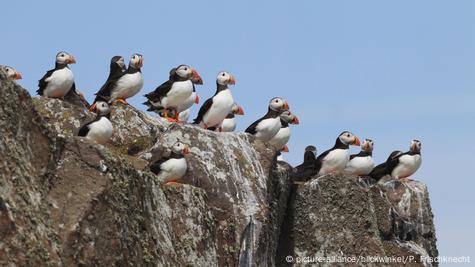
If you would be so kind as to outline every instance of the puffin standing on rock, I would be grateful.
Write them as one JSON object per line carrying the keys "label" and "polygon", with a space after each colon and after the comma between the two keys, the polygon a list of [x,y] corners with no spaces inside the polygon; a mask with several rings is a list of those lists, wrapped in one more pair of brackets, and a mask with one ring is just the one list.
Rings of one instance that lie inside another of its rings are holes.
{"label": "puffin standing on rock", "polygon": [[340,134],[336,140],[335,145],[330,149],[324,152],[318,156],[315,162],[315,170],[318,175],[322,175],[326,174],[333,173],[343,172],[346,166],[350,159],[350,155],[349,146],[351,145],[360,146],[360,141],[357,136],[347,131],[345,131]]}
{"label": "puffin standing on rock", "polygon": [[255,136],[258,139],[267,142],[271,140],[279,131],[282,126],[280,116],[281,113],[286,110],[289,110],[289,104],[280,97],[275,97],[271,99],[269,104],[268,111],[263,117],[256,121],[247,128],[245,132]]}
{"label": "puffin standing on rock", "polygon": [[216,81],[217,85],[217,89],[213,97],[207,99],[203,105],[200,109],[197,117],[194,121],[194,124],[199,124],[203,128],[207,129],[211,127],[216,127],[220,126],[223,121],[226,117],[231,111],[234,104],[234,100],[228,85],[234,85],[236,81],[233,75],[232,75],[227,72],[223,71],[219,72]]}
{"label": "puffin standing on rock", "polygon": [[374,162],[372,158],[372,153],[374,144],[371,139],[366,139],[361,146],[361,150],[358,154],[354,154],[350,156],[350,160],[346,166],[344,172],[347,174],[359,176],[366,176],[371,172],[374,167]]}
{"label": "puffin standing on rock", "polygon": [[189,154],[189,146],[180,142],[176,142],[171,149],[170,155],[161,159],[150,164],[150,169],[154,174],[158,175],[160,180],[165,184],[169,184],[176,183],[186,174],[187,168],[187,162],[185,158],[185,155]]}
{"label": "puffin standing on rock", "polygon": [[304,156],[304,160],[302,164],[298,165],[295,169],[296,169],[296,173],[294,179],[294,181],[303,181],[307,179],[311,176],[315,174],[316,174],[315,167],[316,156],[317,150],[315,146],[311,145],[310,145],[305,148]]}
{"label": "puffin standing on rock", "polygon": [[7,77],[7,79],[13,80],[17,80],[22,79],[22,74],[13,68],[14,67],[0,65],[0,68],[6,73]]}
{"label": "puffin standing on rock", "polygon": [[[104,100],[111,104],[115,103],[117,101],[127,105],[126,99],[134,96],[140,91],[143,85],[143,79],[141,71],[141,67],[143,66],[143,56],[139,54],[134,54],[131,58],[127,70],[123,72],[119,72],[116,65],[120,66],[120,58],[114,65],[111,61],[111,74],[109,75],[110,79],[106,82],[96,94],[96,100]],[[93,104],[90,109],[92,112],[95,108],[95,105]],[[112,66],[114,66],[114,73],[112,73]]]}
{"label": "puffin standing on rock", "polygon": [[269,139],[269,143],[275,146],[281,151],[285,152],[289,152],[289,150],[286,144],[287,144],[290,138],[290,131],[289,124],[299,124],[299,120],[297,116],[293,114],[289,111],[285,111],[280,115],[281,125],[282,125],[277,134],[270,140]]}
{"label": "puffin standing on rock", "polygon": [[[198,101],[196,94],[194,100],[192,95],[195,90],[193,80],[197,84],[202,84],[202,80],[198,73],[194,69],[187,65],[181,65],[173,69],[170,72],[169,80],[160,85],[152,92],[145,95],[148,100],[142,104],[149,106],[148,111],[163,110],[165,118],[169,119],[171,121],[177,121],[179,115],[178,108],[180,105],[187,104],[187,100],[191,99],[189,107]],[[170,118],[169,110],[173,110],[174,116]]]}
{"label": "puffin standing on rock", "polygon": [[96,114],[97,112],[96,118],[92,121],[82,126],[79,131],[78,136],[82,136],[87,138],[87,139],[95,141],[102,144],[106,143],[110,139],[112,135],[113,129],[112,123],[110,121],[110,109],[108,103],[101,101],[99,101],[95,103],[96,105]]}
{"label": "puffin standing on rock", "polygon": [[404,180],[408,177],[414,174],[419,168],[422,162],[421,153],[421,142],[418,140],[412,140],[410,146],[410,150],[404,153],[400,151],[393,151],[388,158],[387,161],[375,167],[371,172],[369,176],[378,181],[385,175],[390,175],[394,179],[402,179]]}
{"label": "puffin standing on rock", "polygon": [[[111,98],[98,94],[101,92],[105,92],[105,88],[109,86],[113,83],[117,81],[117,80],[123,73],[127,69],[124,60],[125,59],[121,56],[113,56],[110,62],[110,68],[109,75],[105,83],[95,95],[96,95],[93,105],[98,101],[106,101],[106,102]],[[91,107],[90,110],[94,110],[95,107]]]}
{"label": "puffin standing on rock", "polygon": [[37,93],[42,96],[52,98],[59,98],[63,99],[68,93],[74,85],[74,77],[73,72],[69,69],[68,64],[72,64],[76,63],[75,58],[71,55],[65,52],[59,52],[56,56],[55,68],[49,71],[39,80]]}
{"label": "puffin standing on rock", "polygon": [[236,128],[237,124],[235,119],[235,115],[244,115],[244,110],[239,105],[235,103],[232,108],[230,113],[228,113],[228,114],[221,124],[220,128],[219,130],[223,132],[233,132]]}

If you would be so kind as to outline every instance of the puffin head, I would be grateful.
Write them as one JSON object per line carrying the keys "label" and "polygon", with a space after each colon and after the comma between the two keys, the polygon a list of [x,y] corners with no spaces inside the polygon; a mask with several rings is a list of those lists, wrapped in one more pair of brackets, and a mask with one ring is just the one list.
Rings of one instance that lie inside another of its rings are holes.
{"label": "puffin head", "polygon": [[190,150],[189,151],[189,146],[178,141],[178,142],[175,143],[172,148],[172,151],[177,154],[181,154],[184,155],[189,154]]}
{"label": "puffin head", "polygon": [[102,115],[104,115],[110,113],[110,108],[108,104],[106,102],[102,101],[97,101],[95,104],[95,109],[97,114]]}
{"label": "puffin head", "polygon": [[373,146],[374,144],[373,140],[369,139],[365,139],[365,140],[361,146],[362,151],[369,152],[370,154],[373,150]]}
{"label": "puffin head", "polygon": [[71,55],[66,52],[62,51],[62,52],[57,53],[56,58],[56,63],[63,65],[73,64],[76,63],[75,57]]}
{"label": "puffin head", "polygon": [[411,141],[410,150],[412,152],[416,153],[420,153],[422,145],[420,141],[415,139]]}
{"label": "puffin head", "polygon": [[22,74],[14,69],[13,67],[7,66],[0,66],[6,74],[8,79],[10,79],[17,80],[22,79]]}
{"label": "puffin head", "polygon": [[283,112],[281,111],[289,110],[289,104],[281,98],[279,97],[275,97],[271,99],[269,103],[269,108],[274,111]]}
{"label": "puffin head", "polygon": [[234,103],[232,107],[232,111],[231,112],[236,115],[244,115],[244,111],[243,111],[242,107],[235,103]]}
{"label": "puffin head", "polygon": [[236,81],[234,77],[234,76],[229,73],[225,71],[222,71],[218,73],[216,80],[217,84],[222,85],[233,85],[237,82]]}
{"label": "puffin head", "polygon": [[345,131],[341,133],[338,138],[343,144],[348,145],[360,146],[360,142],[359,138],[352,133],[348,131]]}
{"label": "puffin head", "polygon": [[289,111],[287,110],[286,110],[280,114],[280,118],[284,121],[291,124],[299,124],[299,120],[297,116]]}
{"label": "puffin head", "polygon": [[187,65],[181,64],[183,65],[180,65],[176,68],[172,69],[170,75],[173,72],[179,77],[184,80],[190,80],[195,84],[203,84],[203,82],[196,70]]}
{"label": "puffin head", "polygon": [[317,149],[315,146],[311,145],[310,145],[305,148],[305,152],[311,152],[315,155],[316,155]]}
{"label": "puffin head", "polygon": [[129,67],[132,67],[136,69],[140,69],[143,65],[143,56],[140,54],[136,53],[131,56],[129,64]]}
{"label": "puffin head", "polygon": [[124,59],[122,56],[113,56],[111,60],[111,69],[113,65],[114,66],[119,66],[119,68],[123,71],[127,70],[126,69],[126,67]]}

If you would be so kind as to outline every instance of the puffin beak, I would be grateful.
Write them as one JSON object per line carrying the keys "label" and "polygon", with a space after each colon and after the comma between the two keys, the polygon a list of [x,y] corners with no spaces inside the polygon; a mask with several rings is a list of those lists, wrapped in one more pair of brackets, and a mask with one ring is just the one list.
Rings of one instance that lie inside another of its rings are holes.
{"label": "puffin beak", "polygon": [[283,152],[287,152],[288,154],[289,150],[289,149],[287,145],[285,145],[282,149],[281,151]]}
{"label": "puffin beak", "polygon": [[298,125],[299,124],[299,120],[297,116],[294,116],[294,117],[291,122],[291,124],[295,124]]}
{"label": "puffin beak", "polygon": [[20,72],[16,71],[15,70],[15,74],[14,79],[17,80],[22,79],[22,74]]}
{"label": "puffin beak", "polygon": [[198,104],[199,102],[199,98],[197,94],[195,97],[195,104]]}
{"label": "puffin beak", "polygon": [[242,107],[240,105],[238,108],[237,114],[240,115],[244,115],[244,111]]}
{"label": "puffin beak", "polygon": [[236,80],[233,75],[230,75],[230,77],[228,81],[228,84],[235,85],[236,81]]}
{"label": "puffin beak", "polygon": [[138,63],[139,68],[141,68],[143,65],[143,57],[140,57]]}
{"label": "puffin beak", "polygon": [[182,151],[183,154],[185,155],[190,153],[189,146],[187,145],[185,145],[184,149]]}
{"label": "puffin beak", "polygon": [[360,146],[361,145],[360,141],[358,137],[355,137],[355,138],[352,145],[356,146]]}
{"label": "puffin beak", "polygon": [[196,70],[193,69],[192,74],[192,78],[191,78],[193,83],[196,84],[201,85],[203,84],[203,80],[202,79]]}
{"label": "puffin beak", "polygon": [[416,151],[417,149],[416,143],[414,141],[411,145],[411,151]]}
{"label": "puffin beak", "polygon": [[76,62],[76,61],[74,56],[70,56],[67,61],[68,64],[75,64]]}
{"label": "puffin beak", "polygon": [[284,110],[289,110],[289,105],[287,101],[285,101],[283,107]]}
{"label": "puffin beak", "polygon": [[92,103],[94,104],[90,106],[89,110],[90,112],[94,112],[96,109],[96,103]]}

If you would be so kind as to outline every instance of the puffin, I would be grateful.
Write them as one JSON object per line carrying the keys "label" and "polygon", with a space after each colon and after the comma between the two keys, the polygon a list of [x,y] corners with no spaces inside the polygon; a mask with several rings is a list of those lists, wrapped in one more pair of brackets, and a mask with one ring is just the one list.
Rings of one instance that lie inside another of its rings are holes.
{"label": "puffin", "polygon": [[76,63],[75,57],[71,55],[64,51],[57,53],[56,57],[55,68],[50,70],[39,80],[37,93],[42,96],[50,98],[64,98],[74,85],[74,77],[73,72],[69,69],[68,65]]}
{"label": "puffin", "polygon": [[369,175],[369,176],[378,181],[386,175],[390,175],[394,179],[399,179],[404,180],[408,177],[412,175],[418,170],[421,165],[422,161],[421,154],[421,142],[418,140],[412,140],[411,142],[409,151],[404,153],[400,151],[393,151],[385,162],[375,167]]}
{"label": "puffin", "polygon": [[289,105],[286,101],[279,97],[275,97],[270,100],[267,113],[263,117],[256,121],[247,128],[245,132],[255,136],[258,139],[267,142],[271,140],[279,131],[282,126],[281,122],[280,115],[283,111],[289,110]]}
{"label": "puffin", "polygon": [[350,155],[350,160],[347,164],[344,170],[344,173],[351,175],[361,176],[365,176],[369,174],[373,169],[375,165],[372,156],[372,154],[374,143],[371,139],[366,139],[361,146],[361,150],[358,154],[354,154]]}
{"label": "puffin", "polygon": [[317,150],[315,146],[311,145],[310,145],[305,148],[304,155],[304,159],[302,164],[298,165],[295,169],[296,172],[294,177],[294,181],[303,181],[316,174],[315,167],[316,156]]}
{"label": "puffin", "polygon": [[112,124],[110,120],[110,110],[109,105],[103,101],[99,101],[95,103],[96,105],[96,118],[92,121],[87,123],[81,127],[78,133],[78,136],[86,137],[87,139],[95,141],[101,144],[107,143],[112,136],[113,128]]}
{"label": "puffin", "polygon": [[[193,92],[187,100],[177,106],[178,117],[178,121],[183,122],[189,121],[188,120],[190,113],[190,108],[195,104],[199,104],[199,98],[197,93],[196,92],[195,85],[202,85],[203,81],[201,77],[195,72],[195,73],[191,79],[191,80],[193,84]],[[182,113],[186,113],[184,114],[182,116]]]}
{"label": "puffin", "polygon": [[235,103],[234,103],[232,108],[231,110],[221,124],[220,129],[218,129],[222,132],[233,132],[236,128],[237,124],[235,120],[235,116],[238,115],[244,115],[244,111],[242,107]]}
{"label": "puffin", "polygon": [[[108,75],[111,77],[101,88],[96,94],[96,100],[106,100],[110,104],[114,104],[116,101],[124,104],[128,104],[126,99],[132,97],[138,93],[141,89],[143,85],[143,79],[141,71],[141,67],[143,66],[143,56],[140,54],[133,54],[130,59],[128,69],[122,72],[114,71],[115,74]],[[95,110],[95,105],[93,104],[89,110]],[[120,60],[119,63],[115,63],[120,66]],[[111,62],[111,70],[113,65]],[[114,70],[116,67],[114,65]]]}
{"label": "puffin", "polygon": [[186,174],[187,168],[187,162],[185,156],[190,153],[189,146],[181,142],[177,142],[172,146],[170,155],[161,159],[150,164],[150,171],[159,176],[160,180],[165,184],[169,184],[176,183]]}
{"label": "puffin", "polygon": [[17,80],[22,79],[22,74],[13,68],[14,67],[0,65],[0,67],[6,74],[7,79],[12,80]]}
{"label": "puffin", "polygon": [[225,71],[222,71],[218,73],[216,80],[217,88],[215,94],[211,98],[207,99],[201,107],[196,118],[194,120],[194,124],[198,124],[201,128],[207,129],[211,127],[218,127],[232,110],[234,104],[234,100],[228,85],[235,85],[236,81],[233,75]]}
{"label": "puffin", "polygon": [[[116,55],[118,56],[113,56],[110,61],[110,67],[109,76],[108,76],[106,81],[102,86],[99,91],[100,92],[112,82],[117,80],[123,73],[127,69],[125,63],[124,59],[122,56]],[[96,97],[94,101],[94,103],[98,101],[108,101],[110,97],[105,97],[100,95],[96,92]],[[90,108],[94,110],[94,107]]]}
{"label": "puffin", "polygon": [[346,166],[350,159],[349,145],[359,146],[360,142],[359,138],[352,133],[348,131],[344,131],[337,137],[334,147],[324,152],[318,156],[315,162],[315,169],[317,174],[320,175],[343,172]]}
{"label": "puffin", "polygon": [[289,152],[289,150],[286,144],[287,144],[290,138],[290,131],[289,124],[299,124],[299,120],[297,116],[289,111],[288,110],[281,113],[280,116],[281,123],[281,127],[275,136],[270,140],[269,139],[269,143],[275,146],[281,151],[285,152]]}
{"label": "puffin", "polygon": [[[148,111],[151,111],[164,109],[164,116],[171,121],[177,121],[179,115],[178,108],[181,104],[182,112],[198,101],[196,94],[193,98],[193,92],[195,92],[194,81],[197,84],[202,84],[202,80],[196,70],[189,66],[182,64],[170,71],[169,79],[160,85],[153,91],[145,95],[144,95],[148,100],[142,104],[149,106]],[[170,109],[174,111],[174,117],[170,118],[168,110]],[[187,106],[190,103],[186,102],[191,99],[191,104]]]}

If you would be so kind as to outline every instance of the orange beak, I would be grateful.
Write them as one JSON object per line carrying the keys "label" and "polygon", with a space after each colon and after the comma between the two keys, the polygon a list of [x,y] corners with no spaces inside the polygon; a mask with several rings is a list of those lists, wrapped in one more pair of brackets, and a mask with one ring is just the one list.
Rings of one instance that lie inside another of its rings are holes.
{"label": "orange beak", "polygon": [[90,106],[89,109],[90,112],[95,112],[96,108],[96,103],[92,103],[94,104]]}
{"label": "orange beak", "polygon": [[195,97],[195,104],[198,104],[199,102],[199,98],[197,94]]}
{"label": "orange beak", "polygon": [[237,115],[244,115],[244,111],[242,107],[240,105],[238,108]]}
{"label": "orange beak", "polygon": [[352,145],[356,146],[360,146],[360,141],[358,137],[355,137],[355,139]]}
{"label": "orange beak", "polygon": [[235,85],[236,81],[237,80],[233,77],[235,76],[230,75],[230,77],[228,83],[228,84]]}
{"label": "orange beak", "polygon": [[185,145],[184,149],[182,151],[183,154],[185,155],[190,153],[189,146],[187,145]]}
{"label": "orange beak", "polygon": [[138,65],[140,69],[143,65],[143,57],[140,57],[139,60]]}
{"label": "orange beak", "polygon": [[295,115],[291,122],[291,124],[299,125],[298,124],[300,123],[298,117],[296,116]]}
{"label": "orange beak", "polygon": [[76,62],[75,57],[74,56],[70,56],[68,60],[67,59],[68,64],[75,64]]}
{"label": "orange beak", "polygon": [[284,110],[289,110],[290,107],[289,106],[288,102],[286,101],[285,100],[283,107]]}
{"label": "orange beak", "polygon": [[191,77],[191,79],[194,84],[202,85],[203,84],[203,80],[202,79],[196,70],[193,69],[192,79]]}
{"label": "orange beak", "polygon": [[22,79],[22,74],[21,73],[16,71],[15,74],[14,79],[17,80]]}
{"label": "orange beak", "polygon": [[289,150],[289,149],[287,145],[285,145],[282,149],[281,151],[283,152],[287,152],[288,154]]}

